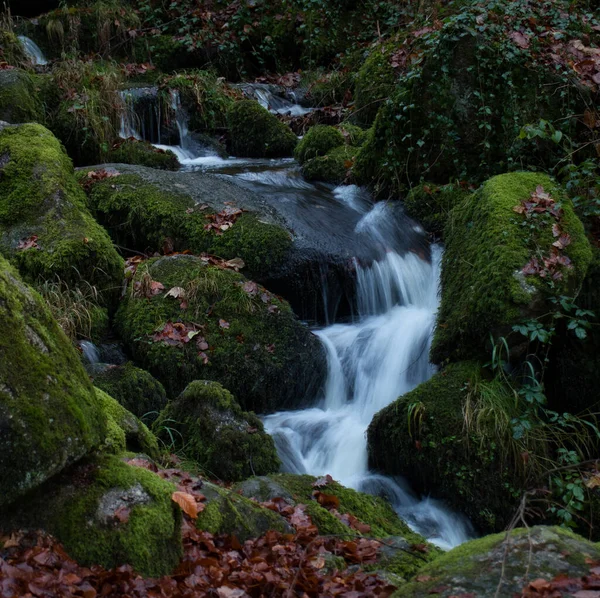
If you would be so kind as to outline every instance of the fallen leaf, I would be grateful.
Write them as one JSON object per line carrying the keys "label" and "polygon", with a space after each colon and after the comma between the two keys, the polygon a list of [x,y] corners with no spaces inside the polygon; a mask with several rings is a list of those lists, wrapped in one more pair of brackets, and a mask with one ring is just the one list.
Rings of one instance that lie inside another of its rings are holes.
{"label": "fallen leaf", "polygon": [[199,511],[198,504],[194,496],[190,494],[183,492],[179,491],[175,491],[172,495],[172,500],[179,505],[183,512],[187,514],[191,518],[195,520],[198,516]]}

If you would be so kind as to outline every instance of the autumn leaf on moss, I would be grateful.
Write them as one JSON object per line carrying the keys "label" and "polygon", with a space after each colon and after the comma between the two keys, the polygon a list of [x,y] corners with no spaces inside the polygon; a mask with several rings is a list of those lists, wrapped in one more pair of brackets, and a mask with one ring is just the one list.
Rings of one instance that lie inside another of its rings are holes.
{"label": "autumn leaf on moss", "polygon": [[204,504],[195,502],[197,501],[194,496],[188,493],[180,491],[175,491],[172,495],[172,499],[182,510],[186,514],[193,519],[197,519],[198,515],[204,508]]}

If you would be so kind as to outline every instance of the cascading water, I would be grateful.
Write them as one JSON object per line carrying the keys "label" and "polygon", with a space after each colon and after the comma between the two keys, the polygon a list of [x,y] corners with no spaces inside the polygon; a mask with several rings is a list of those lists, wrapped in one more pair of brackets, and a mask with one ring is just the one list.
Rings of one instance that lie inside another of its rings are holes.
{"label": "cascading water", "polygon": [[[266,429],[274,437],[285,470],[296,473],[329,474],[342,483],[360,490],[387,496],[401,516],[417,530],[442,547],[453,547],[469,538],[471,531],[467,521],[433,500],[418,500],[407,487],[390,478],[369,472],[365,432],[375,413],[431,376],[435,371],[428,361],[429,346],[438,303],[438,286],[441,249],[433,246],[430,262],[411,252],[403,254],[391,250],[368,266],[356,264],[358,317],[354,323],[332,325],[318,332],[327,352],[329,373],[323,402],[319,406],[301,411],[276,413],[265,418]],[[382,240],[378,224],[383,212],[378,204],[356,225],[356,232],[369,235],[377,246]]]}
{"label": "cascading water", "polygon": [[267,84],[255,83],[244,83],[239,86],[246,97],[256,100],[266,109],[276,114],[294,116],[302,116],[312,111],[312,109],[301,106],[275,94],[272,90],[272,86]]}
{"label": "cascading water", "polygon": [[30,61],[34,65],[46,65],[48,62],[39,46],[35,42],[29,38],[20,34],[18,37],[25,52]]}

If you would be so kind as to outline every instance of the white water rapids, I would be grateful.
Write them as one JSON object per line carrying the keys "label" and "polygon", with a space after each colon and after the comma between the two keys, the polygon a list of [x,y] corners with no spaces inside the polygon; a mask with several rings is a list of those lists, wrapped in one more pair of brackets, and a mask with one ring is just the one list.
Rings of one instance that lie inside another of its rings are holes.
{"label": "white water rapids", "polygon": [[[428,361],[429,346],[438,303],[438,286],[441,249],[433,246],[431,263],[411,252],[402,256],[390,250],[382,259],[365,268],[357,266],[358,317],[356,323],[331,325],[317,333],[327,350],[329,371],[324,400],[321,405],[300,411],[275,413],[264,418],[266,429],[274,437],[284,469],[293,473],[328,474],[345,485],[367,492],[386,495],[400,515],[415,529],[443,548],[449,548],[468,540],[472,533],[469,523],[439,502],[431,499],[418,500],[404,482],[368,472],[366,430],[375,414],[396,399],[430,377],[435,372]],[[368,226],[377,207],[359,222],[356,228]]]}
{"label": "white water rapids", "polygon": [[26,54],[30,61],[34,65],[45,65],[48,63],[42,51],[39,47],[34,41],[27,37],[19,34],[18,38]]}

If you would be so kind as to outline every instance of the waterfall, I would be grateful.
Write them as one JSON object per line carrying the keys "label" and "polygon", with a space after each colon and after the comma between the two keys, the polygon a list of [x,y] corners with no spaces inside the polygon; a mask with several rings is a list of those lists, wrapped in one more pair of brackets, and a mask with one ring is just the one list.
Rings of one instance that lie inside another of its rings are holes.
{"label": "waterfall", "polygon": [[288,100],[273,93],[273,86],[267,84],[255,83],[246,83],[238,85],[246,97],[256,100],[266,109],[274,113],[282,115],[289,115],[294,117],[298,116],[302,116],[312,111],[312,108],[306,108],[298,104],[294,104]]}
{"label": "waterfall", "polygon": [[161,143],[161,129],[162,119],[160,103],[158,99],[158,90],[154,87],[147,88],[133,88],[120,91],[119,95],[122,101],[122,109],[120,123],[120,137],[127,139],[132,137],[139,140],[144,140],[153,143]]}
{"label": "waterfall", "polygon": [[96,364],[100,362],[100,359],[98,347],[93,343],[89,341],[80,341],[79,346],[87,363],[92,364]]}
{"label": "waterfall", "polygon": [[37,65],[46,65],[48,62],[39,46],[35,42],[29,38],[20,34],[18,37],[25,52],[32,64]]}
{"label": "waterfall", "polygon": [[[285,470],[296,473],[328,474],[345,485],[364,491],[385,495],[408,523],[441,547],[451,547],[468,539],[471,533],[469,523],[436,501],[420,500],[398,482],[384,476],[374,474],[368,471],[366,430],[374,415],[397,398],[428,379],[435,372],[428,360],[430,343],[437,307],[441,249],[434,245],[430,262],[411,252],[403,254],[391,250],[368,266],[356,264],[358,318],[351,324],[335,324],[317,332],[327,352],[328,374],[324,399],[319,406],[299,411],[277,413],[265,417],[265,427],[274,438]],[[378,242],[378,224],[384,212],[377,206],[363,217],[356,226],[356,232],[369,231],[374,242]]]}

